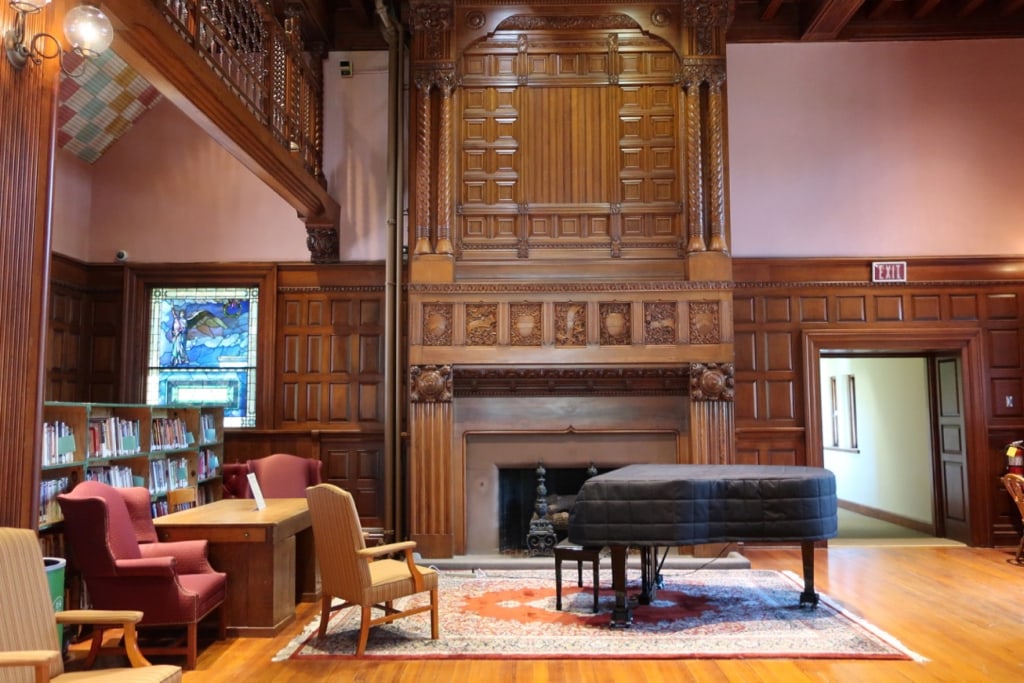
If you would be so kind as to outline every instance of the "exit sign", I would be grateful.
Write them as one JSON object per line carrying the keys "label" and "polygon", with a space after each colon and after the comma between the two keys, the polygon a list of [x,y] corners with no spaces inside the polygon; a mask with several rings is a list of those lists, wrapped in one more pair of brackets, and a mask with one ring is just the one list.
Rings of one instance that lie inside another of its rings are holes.
{"label": "exit sign", "polygon": [[872,262],[872,282],[906,282],[907,274],[907,265],[905,261],[880,261],[876,262]]}

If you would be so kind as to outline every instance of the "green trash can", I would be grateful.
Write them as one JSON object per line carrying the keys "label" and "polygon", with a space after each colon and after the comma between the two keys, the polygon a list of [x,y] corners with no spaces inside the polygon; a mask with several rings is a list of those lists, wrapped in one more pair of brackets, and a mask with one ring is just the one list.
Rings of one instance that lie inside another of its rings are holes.
{"label": "green trash can", "polygon": [[[53,606],[55,612],[64,610],[66,559],[57,557],[44,557],[43,560]],[[63,625],[57,624],[58,642],[63,652]]]}

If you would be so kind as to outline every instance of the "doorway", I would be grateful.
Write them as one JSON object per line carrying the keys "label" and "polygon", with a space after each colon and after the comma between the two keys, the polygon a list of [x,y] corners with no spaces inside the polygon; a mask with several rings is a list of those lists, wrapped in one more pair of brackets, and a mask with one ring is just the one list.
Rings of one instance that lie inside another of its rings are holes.
{"label": "doorway", "polygon": [[804,334],[804,359],[807,372],[807,452],[809,465],[824,466],[836,472],[838,493],[843,511],[878,517],[931,536],[973,545],[985,544],[970,502],[984,499],[970,493],[983,479],[985,445],[970,426],[982,423],[980,332],[976,330],[931,329],[927,330],[878,330],[867,333],[844,331],[811,331]]}

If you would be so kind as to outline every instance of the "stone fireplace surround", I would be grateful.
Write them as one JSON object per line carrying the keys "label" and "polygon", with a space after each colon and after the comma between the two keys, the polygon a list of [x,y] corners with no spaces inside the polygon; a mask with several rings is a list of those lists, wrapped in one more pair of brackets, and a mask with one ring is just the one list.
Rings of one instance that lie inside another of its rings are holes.
{"label": "stone fireplace surround", "polygon": [[678,395],[625,395],[606,396],[456,397],[454,407],[455,423],[453,509],[457,554],[488,555],[497,553],[499,545],[499,469],[509,467],[534,469],[541,460],[547,468],[569,467],[586,469],[591,462],[600,468],[613,468],[636,463],[688,463],[688,428],[689,398]]}

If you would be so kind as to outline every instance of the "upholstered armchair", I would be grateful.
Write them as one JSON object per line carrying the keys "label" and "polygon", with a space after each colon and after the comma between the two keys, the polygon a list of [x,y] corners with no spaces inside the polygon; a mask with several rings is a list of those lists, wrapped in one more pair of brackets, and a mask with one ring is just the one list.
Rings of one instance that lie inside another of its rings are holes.
{"label": "upholstered armchair", "polygon": [[[306,490],[322,584],[322,604],[319,638],[325,637],[331,612],[353,606],[361,608],[361,624],[356,653],[360,657],[366,650],[370,628],[399,618],[430,612],[432,639],[439,638],[438,613],[438,575],[434,570],[414,564],[413,552],[416,546],[414,541],[399,542],[367,548],[354,500],[349,492],[330,484],[320,484]],[[416,594],[429,590],[430,605],[421,605],[402,610],[394,609],[393,600]],[[383,610],[382,616],[373,619],[371,609]],[[404,560],[389,559],[390,554],[403,553]],[[333,597],[341,598],[345,602],[334,607]]]}
{"label": "upholstered armchair", "polygon": [[306,494],[306,488],[321,483],[321,474],[322,464],[318,459],[306,458],[288,454],[279,453],[248,461],[249,472],[254,473],[264,498],[303,498]]}
{"label": "upholstered armchair", "polygon": [[[144,612],[138,627],[186,626],[184,644],[152,645],[143,642],[142,649],[148,654],[185,654],[187,669],[195,668],[197,654],[197,624],[214,611],[219,611],[218,636],[224,638],[226,624],[223,606],[226,595],[226,575],[213,569],[207,561],[207,541],[159,542],[151,519],[149,491],[142,487],[119,489],[95,481],[85,481],[58,498],[64,517],[66,538],[77,566],[80,570],[93,606],[98,609],[137,610]],[[101,634],[96,634],[91,645],[89,662],[102,651]]]}
{"label": "upholstered armchair", "polygon": [[[110,683],[145,683],[176,682],[182,680],[181,669],[176,666],[151,666],[138,649],[136,627],[143,614],[136,611],[71,610],[54,613],[38,539],[34,531],[27,529],[0,528],[0,648],[0,681],[54,681],[87,680],[81,676],[91,676],[88,680],[101,680]],[[123,629],[126,654],[132,667],[66,675],[57,634],[57,624],[74,625],[91,625],[101,632],[105,628]]]}
{"label": "upholstered armchair", "polygon": [[223,497],[228,499],[243,498],[252,498],[247,477],[249,470],[247,463],[243,462],[222,463],[221,469]]}

